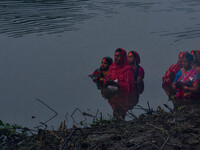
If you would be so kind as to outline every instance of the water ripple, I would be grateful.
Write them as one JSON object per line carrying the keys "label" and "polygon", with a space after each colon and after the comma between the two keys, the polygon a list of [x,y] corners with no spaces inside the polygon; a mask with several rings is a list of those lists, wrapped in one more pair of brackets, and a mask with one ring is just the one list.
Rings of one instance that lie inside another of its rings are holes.
{"label": "water ripple", "polygon": [[[0,0],[0,34],[4,34],[10,37],[19,37],[23,36],[27,34],[35,34],[39,35],[48,34],[53,34],[62,32],[67,31],[77,30],[79,29],[75,26],[77,23],[81,23],[88,19],[93,18],[98,15],[103,14],[107,17],[109,17],[116,13],[120,13],[120,8],[125,7],[133,9],[137,11],[145,12],[160,13],[175,13],[182,12],[187,14],[191,14],[191,18],[189,20],[195,24],[194,27],[190,27],[192,30],[188,30],[189,27],[183,27],[178,31],[170,31],[165,30],[166,34],[163,34],[161,30],[156,32],[161,36],[172,36],[177,38],[177,40],[199,37],[199,16],[200,8],[200,4],[199,0],[174,0],[173,2],[154,0],[150,2],[138,0],[135,1],[129,0],[124,1],[116,0],[65,0]],[[154,30],[152,33],[156,33]]]}
{"label": "water ripple", "polygon": [[75,24],[83,22],[85,20],[90,19],[94,17],[99,14],[103,13],[106,17],[110,17],[113,14],[119,13],[119,8],[123,6],[123,7],[132,6],[136,8],[141,8],[141,10],[149,9],[152,3],[147,3],[135,2],[137,3],[114,0],[71,0],[2,0],[0,3],[0,33],[5,34],[10,37],[20,37],[24,35],[34,33],[38,35],[47,34],[52,34],[66,31],[77,30],[74,26]]}
{"label": "water ripple", "polygon": [[86,19],[92,18],[96,14],[92,13],[85,13],[84,6],[88,1],[52,1],[53,0],[47,1],[36,1],[0,1],[0,33],[6,34],[8,36],[13,37],[17,37],[25,35],[23,34],[38,33],[46,33],[48,34],[53,33],[57,33],[63,31],[73,30],[73,26],[76,22],[80,22]]}

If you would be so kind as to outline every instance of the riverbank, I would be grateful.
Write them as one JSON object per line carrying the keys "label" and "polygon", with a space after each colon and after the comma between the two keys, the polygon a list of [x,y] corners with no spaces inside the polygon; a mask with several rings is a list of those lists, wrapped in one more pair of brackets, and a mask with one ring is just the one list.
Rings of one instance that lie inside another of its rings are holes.
{"label": "riverbank", "polygon": [[198,110],[187,112],[189,111],[185,111],[185,107],[180,107],[177,112],[172,112],[168,113],[159,108],[155,113],[151,114],[143,114],[131,121],[104,120],[100,120],[93,122],[92,127],[88,127],[80,128],[75,126],[71,129],[66,129],[65,126],[61,126],[58,131],[46,130],[39,130],[37,134],[28,137],[12,145],[10,144],[4,145],[4,149],[15,149],[22,150],[26,149],[35,150],[45,150],[84,149],[119,149],[117,150],[129,149],[133,150],[140,149],[150,149],[154,150],[157,149],[161,150],[166,149],[200,149],[200,111]]}

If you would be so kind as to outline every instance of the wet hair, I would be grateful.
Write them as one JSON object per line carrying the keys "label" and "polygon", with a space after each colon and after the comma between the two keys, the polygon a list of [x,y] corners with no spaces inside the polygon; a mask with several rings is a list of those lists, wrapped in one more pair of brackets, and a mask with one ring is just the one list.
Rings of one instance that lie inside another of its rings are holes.
{"label": "wet hair", "polygon": [[186,57],[185,58],[190,62],[194,61],[193,60],[193,56],[191,54],[188,53],[184,55],[183,56],[182,58]]}
{"label": "wet hair", "polygon": [[109,64],[110,66],[113,62],[113,59],[110,57],[107,56],[105,57],[101,60],[105,59],[106,59],[106,60]]}
{"label": "wet hair", "polygon": [[122,50],[123,49],[119,48],[114,51],[116,52],[121,52]]}

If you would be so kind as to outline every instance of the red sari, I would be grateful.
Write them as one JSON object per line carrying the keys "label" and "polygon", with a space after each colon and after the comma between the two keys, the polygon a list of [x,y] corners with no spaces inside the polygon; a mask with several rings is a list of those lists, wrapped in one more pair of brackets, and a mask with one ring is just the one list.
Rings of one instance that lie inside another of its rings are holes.
{"label": "red sari", "polygon": [[120,64],[116,64],[115,62],[110,66],[106,77],[105,80],[111,79],[112,81],[117,80],[117,81],[120,85],[122,91],[131,92],[135,92],[135,87],[134,74],[133,70],[129,64],[128,64],[126,51],[123,49],[121,49],[121,57],[122,57],[120,61],[121,61]]}
{"label": "red sari", "polygon": [[180,65],[178,61],[177,64],[175,64],[171,65],[169,69],[168,69],[162,79],[163,81],[162,86],[168,96],[170,95],[170,91],[172,87],[171,86],[172,83],[175,77],[177,72],[180,70]]}

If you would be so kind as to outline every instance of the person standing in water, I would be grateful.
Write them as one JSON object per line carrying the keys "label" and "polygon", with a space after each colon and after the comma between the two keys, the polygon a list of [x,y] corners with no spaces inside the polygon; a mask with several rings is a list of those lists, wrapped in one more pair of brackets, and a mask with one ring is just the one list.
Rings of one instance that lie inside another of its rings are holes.
{"label": "person standing in water", "polygon": [[200,74],[200,50],[193,50],[192,49],[191,54],[193,57],[192,68],[196,68],[199,72]]}
{"label": "person standing in water", "polygon": [[134,105],[136,105],[138,101],[134,99],[135,97],[135,89],[136,89],[133,69],[131,67],[128,63],[127,58],[127,54],[125,50],[121,48],[119,48],[115,50],[114,58],[114,62],[113,63],[110,67],[108,71],[108,73],[104,81],[105,87],[102,91],[102,95],[107,99],[113,110],[113,117],[117,119],[118,120],[125,120],[125,117],[128,110],[132,109]]}
{"label": "person standing in water", "polygon": [[113,62],[113,59],[110,57],[104,57],[102,60],[100,67],[101,68],[97,68],[92,74],[93,75],[89,75],[93,80],[93,81],[97,82],[95,81],[103,81],[105,78],[108,72],[110,66]]}
{"label": "person standing in water", "polygon": [[116,49],[114,57],[114,61],[112,65],[109,68],[108,73],[105,79],[105,84],[106,86],[111,85],[115,86],[119,88],[119,90],[130,92],[135,92],[135,85],[134,74],[133,70],[129,64],[128,63],[127,58],[127,54],[125,50],[121,48],[117,48],[119,49]]}
{"label": "person standing in water", "polygon": [[128,54],[128,62],[131,66],[134,71],[134,77],[136,85],[137,94],[142,94],[144,89],[144,80],[143,82],[144,76],[144,69],[139,65],[140,63],[140,58],[139,54],[135,51],[130,51]]}
{"label": "person standing in water", "polygon": [[184,70],[184,74],[183,72],[181,76],[180,76],[176,82],[173,82],[172,86],[175,91],[176,91],[175,98],[176,99],[199,99],[200,97],[200,75],[196,69],[194,68],[192,68],[193,56],[191,54],[187,53],[184,55],[183,56],[181,62],[181,64]]}
{"label": "person standing in water", "polygon": [[172,84],[178,71],[181,69],[181,58],[184,56],[182,55],[186,52],[181,52],[179,53],[178,62],[175,64],[171,65],[169,69],[167,70],[165,74],[162,78],[163,84],[162,82],[162,87],[165,91],[169,98],[170,100],[171,98],[172,97],[174,93],[172,92],[174,92],[172,88]]}

